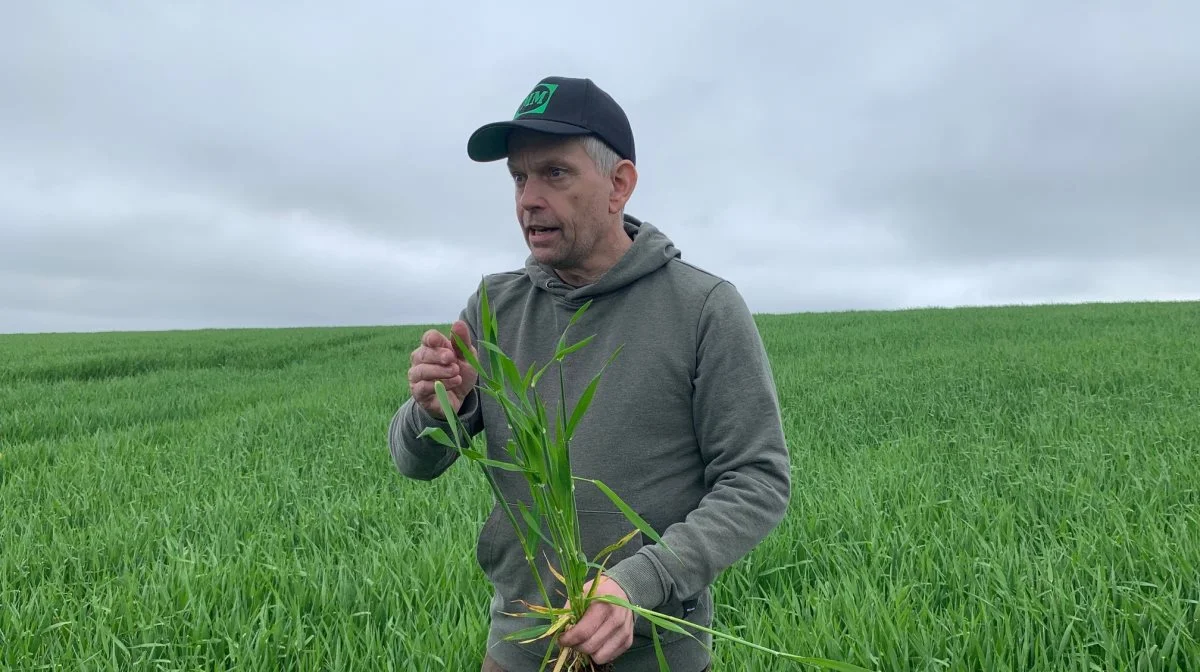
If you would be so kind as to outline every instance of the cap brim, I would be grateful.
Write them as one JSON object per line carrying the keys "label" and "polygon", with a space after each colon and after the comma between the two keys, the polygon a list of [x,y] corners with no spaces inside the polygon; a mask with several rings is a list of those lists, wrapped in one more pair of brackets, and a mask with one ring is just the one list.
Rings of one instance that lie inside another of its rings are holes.
{"label": "cap brim", "polygon": [[584,135],[592,132],[582,127],[563,122],[539,119],[519,119],[515,120],[489,123],[476,130],[470,137],[467,144],[467,154],[473,160],[479,162],[489,162],[506,158],[508,154],[508,137],[513,129],[524,129],[556,135]]}

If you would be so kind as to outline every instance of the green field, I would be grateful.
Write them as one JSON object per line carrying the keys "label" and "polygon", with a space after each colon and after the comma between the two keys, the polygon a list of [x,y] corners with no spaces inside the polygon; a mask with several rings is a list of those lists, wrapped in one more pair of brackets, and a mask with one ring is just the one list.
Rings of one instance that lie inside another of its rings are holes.
{"label": "green field", "polygon": [[[794,461],[792,509],[776,532],[718,583],[718,628],[774,648],[838,659],[881,670],[1200,670],[1200,303],[1136,304],[759,316],[774,366]],[[491,497],[475,469],[456,468],[434,483],[406,481],[392,466],[385,439],[390,416],[407,395],[406,368],[421,327],[0,336],[0,669],[153,670],[478,670],[485,635],[488,589],[474,561],[473,540]],[[718,642],[716,670],[791,669],[766,655]]]}

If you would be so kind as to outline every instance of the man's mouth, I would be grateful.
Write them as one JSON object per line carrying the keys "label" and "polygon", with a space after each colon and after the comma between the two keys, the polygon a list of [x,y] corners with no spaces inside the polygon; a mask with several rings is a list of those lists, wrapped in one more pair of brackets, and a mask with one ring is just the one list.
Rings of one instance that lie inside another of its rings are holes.
{"label": "man's mouth", "polygon": [[555,227],[537,226],[530,226],[528,229],[529,235],[531,240],[538,241],[547,239],[557,233],[559,229]]}

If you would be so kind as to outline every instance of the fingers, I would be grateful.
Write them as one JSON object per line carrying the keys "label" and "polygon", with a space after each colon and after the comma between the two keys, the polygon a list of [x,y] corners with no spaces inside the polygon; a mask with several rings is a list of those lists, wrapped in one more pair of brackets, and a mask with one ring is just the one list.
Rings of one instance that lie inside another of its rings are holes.
{"label": "fingers", "polygon": [[427,331],[422,335],[421,344],[426,347],[432,349],[447,348],[451,348],[452,344],[451,340],[435,328]]}
{"label": "fingers", "polygon": [[632,632],[619,608],[608,605],[596,604],[588,610],[579,622],[560,637],[560,644],[588,655],[593,661],[602,664],[612,661],[632,645]]}
{"label": "fingers", "polygon": [[607,621],[597,629],[595,633],[586,641],[574,648],[586,654],[597,662],[602,663],[608,662],[608,659],[602,659],[604,652],[615,653],[622,643],[619,634],[619,622],[614,618]]}
{"label": "fingers", "polygon": [[459,377],[460,372],[457,364],[452,364],[446,365],[438,363],[421,363],[413,365],[409,370],[408,378],[410,383],[416,383],[422,381],[430,381],[443,380],[448,387],[454,387],[449,382],[451,378]]}
{"label": "fingers", "polygon": [[419,399],[432,398],[435,394],[433,384],[440,380],[448,390],[454,390],[463,384],[463,372],[457,363],[444,364],[440,363],[419,363],[414,365],[409,369],[408,378],[413,395]]}
{"label": "fingers", "polygon": [[455,354],[453,350],[449,348],[433,348],[423,345],[412,352],[410,359],[412,365],[416,365],[424,363],[449,365],[455,361]]}
{"label": "fingers", "polygon": [[[475,349],[472,343],[470,333],[467,325],[463,320],[458,320],[452,326],[452,332],[457,335],[474,353]],[[455,352],[462,356],[457,343],[453,343]]]}
{"label": "fingers", "polygon": [[[439,406],[436,393],[435,384],[436,381],[421,381],[412,384],[411,388],[413,398],[429,410],[433,410]],[[443,384],[447,389],[448,396],[453,405],[457,400],[453,392],[453,387],[450,383],[455,381],[443,381]],[[456,378],[461,384],[461,379]]]}
{"label": "fingers", "polygon": [[412,396],[420,403],[428,408],[435,402],[436,394],[433,383],[439,380],[451,391],[463,384],[462,372],[450,351],[444,349],[434,350],[421,346],[412,356],[413,363],[408,372],[408,379]]}
{"label": "fingers", "polygon": [[588,653],[583,647],[589,642],[605,619],[600,605],[596,604],[589,608],[579,622],[574,625],[560,636],[559,641],[562,646],[575,648]]}
{"label": "fingers", "polygon": [[632,630],[623,630],[614,624],[613,630],[604,638],[603,643],[597,651],[589,654],[594,662],[602,665],[611,662],[628,649],[632,644]]}
{"label": "fingers", "polygon": [[[413,351],[410,362],[414,365],[423,362],[448,364],[456,359],[465,359],[460,351],[457,343],[437,330],[428,330],[423,334],[420,347]],[[452,325],[451,331],[461,339],[469,347],[471,352],[478,356],[477,350],[471,340],[469,329],[465,322],[459,320]]]}
{"label": "fingers", "polygon": [[[450,393],[451,403],[457,406],[464,399],[476,382],[478,375],[459,352],[457,344],[444,334],[435,329],[430,329],[422,335],[420,346],[411,353],[408,377],[411,395],[420,404],[436,416],[442,410],[436,398],[435,383],[440,380]],[[469,347],[471,352],[478,356],[476,348],[471,344],[469,328],[464,321],[460,320],[452,324],[451,331]],[[459,409],[448,409],[455,412]]]}
{"label": "fingers", "polygon": [[[435,385],[438,380],[423,380],[411,384],[411,395],[420,403],[427,406],[431,404],[436,404],[436,392]],[[441,381],[447,392],[453,396],[455,392],[455,388],[462,384],[462,380],[460,376],[456,376],[446,379],[442,379]]]}

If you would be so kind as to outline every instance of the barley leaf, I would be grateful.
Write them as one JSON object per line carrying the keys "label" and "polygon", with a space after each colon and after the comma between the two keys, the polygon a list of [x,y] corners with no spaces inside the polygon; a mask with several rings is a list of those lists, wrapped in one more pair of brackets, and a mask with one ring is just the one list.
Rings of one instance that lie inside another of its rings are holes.
{"label": "barley leaf", "polygon": [[465,448],[460,450],[460,453],[472,460],[480,464],[512,472],[525,473],[526,471],[522,466],[513,463],[494,460],[486,457],[482,454],[474,450]]}
{"label": "barley leaf", "polygon": [[[480,306],[482,333],[481,343],[498,343],[497,319],[491,308],[486,288],[486,282],[481,279],[480,288]],[[492,376],[498,376],[498,366],[495,352],[489,352],[489,361],[491,365],[489,371]]]}
{"label": "barley leaf", "polygon": [[[626,545],[639,531],[635,528],[621,539],[606,547],[600,551],[594,556],[593,561],[595,563],[599,563],[599,558],[608,556],[608,555]],[[604,563],[600,563],[601,567]]]}
{"label": "barley leaf", "polygon": [[455,410],[450,402],[444,385],[441,381],[437,381],[434,385],[435,391],[439,404],[454,437],[454,441],[455,445],[461,445],[461,438],[458,429],[458,419]]}
{"label": "barley leaf", "polygon": [[538,638],[542,635],[550,630],[555,624],[549,623],[519,630],[508,635],[503,639],[506,641],[526,640],[528,638]]}
{"label": "barley leaf", "polygon": [[587,411],[592,401],[600,380],[600,374],[595,375],[585,389],[572,412],[570,419],[565,430],[567,438],[573,437],[575,430]]}
{"label": "barley leaf", "polygon": [[621,346],[619,346],[588,384],[572,412],[571,417],[566,430],[568,438],[572,436],[579,423],[583,418],[591,404],[601,378],[605,370],[615,359],[621,350]]}
{"label": "barley leaf", "polygon": [[539,447],[538,454],[542,457],[543,469],[542,473],[547,483],[552,483],[553,470],[551,450],[545,449],[547,426],[545,407],[540,398],[535,400],[536,412],[536,417],[533,423],[536,429],[530,431],[537,434],[532,439],[530,445]]}
{"label": "barley leaf", "polygon": [[564,346],[567,333],[580,319],[590,306],[592,303],[591,299],[583,304],[580,308],[576,310],[560,337],[555,351],[561,350]]}
{"label": "barley leaf", "polygon": [[486,280],[482,278],[479,286],[481,322],[482,328],[483,340],[495,342],[497,330],[495,313],[491,310],[490,302],[486,286]]}
{"label": "barley leaf", "polygon": [[748,641],[733,635],[725,633],[678,618],[672,617],[637,606],[621,598],[611,595],[598,595],[595,600],[609,603],[624,607],[652,622],[666,629],[696,638],[694,635],[680,628],[679,624],[685,625],[689,628],[702,631],[719,638],[726,639],[775,656],[843,672],[871,672],[864,668],[850,664],[827,659],[801,656],[771,649]]}
{"label": "barley leaf", "polygon": [[504,615],[517,618],[548,620],[552,621],[557,619],[560,615],[566,611],[562,609],[556,611],[552,610],[547,610],[537,605],[532,605],[527,602],[520,600],[515,601],[521,603],[530,610],[522,612],[502,612]]}
{"label": "barley leaf", "polygon": [[552,358],[551,360],[541,367],[531,379],[530,386],[535,388],[540,379],[549,368],[556,361]]}
{"label": "barley leaf", "polygon": [[569,507],[574,514],[574,501],[572,475],[570,467],[569,453],[566,445],[561,442],[553,442],[552,445],[555,451],[555,465],[556,471],[555,476],[556,492],[564,498],[563,507]]}
{"label": "barley leaf", "polygon": [[502,357],[508,357],[496,343],[491,341],[481,340],[478,345],[492,353]]}
{"label": "barley leaf", "polygon": [[490,383],[491,379],[490,372],[486,371],[482,368],[479,360],[462,339],[460,336],[452,331],[451,336],[453,342],[465,360],[479,375],[482,380],[486,383]]}
{"label": "barley leaf", "polygon": [[428,427],[419,434],[417,438],[424,438],[429,437],[439,444],[458,451],[458,447],[453,443],[442,429],[438,427]]}
{"label": "barley leaf", "polygon": [[669,672],[669,666],[666,660],[658,634],[657,627],[652,626],[652,639],[655,651],[656,657],[658,661],[660,672]]}
{"label": "barley leaf", "polygon": [[509,438],[506,443],[506,451],[512,458],[514,462],[522,465],[524,471],[529,472],[529,467],[527,462],[524,458],[524,454],[519,451],[519,447],[514,439]]}
{"label": "barley leaf", "polygon": [[[555,439],[553,443],[557,458],[557,465],[560,475],[566,473],[569,477],[570,471],[569,449],[566,441],[565,426],[565,421],[562,413],[557,413],[555,420]],[[569,489],[570,483],[568,479],[564,487]]]}
{"label": "barley leaf", "polygon": [[568,355],[584,347],[594,340],[595,336],[591,335],[581,340],[556,352],[554,358],[555,360],[560,361],[564,359]]}
{"label": "barley leaf", "polygon": [[621,598],[608,594],[596,596],[594,600],[598,601],[607,602],[628,608],[652,623],[666,629],[677,633],[695,637],[681,626],[674,621],[685,623],[690,626],[695,625],[681,619],[673,619],[654,611],[636,606]]}
{"label": "barley leaf", "polygon": [[[481,341],[479,345],[495,355],[496,360],[499,361],[501,388],[505,382],[515,391],[525,392],[521,387],[522,377],[513,360],[505,354],[495,343],[487,341]],[[492,374],[496,375],[495,370]]]}
{"label": "barley leaf", "polygon": [[564,614],[562,616],[546,629],[544,633],[538,636],[523,640],[519,643],[526,644],[531,643],[539,639],[553,635],[564,626],[568,624],[571,616],[570,614]]}
{"label": "barley leaf", "polygon": [[501,395],[496,397],[497,402],[503,409],[513,434],[514,446],[520,450],[524,459],[519,461],[527,466],[531,466],[531,456],[526,452],[531,445],[530,440],[540,434],[536,421],[516,407],[513,401],[506,396]]}
{"label": "barley leaf", "polygon": [[527,372],[522,379],[522,385],[523,389],[528,390],[532,386],[536,363],[531,363],[529,368]]}
{"label": "barley leaf", "polygon": [[567,579],[563,576],[561,572],[557,571],[547,556],[547,568],[551,573],[559,582],[565,586],[567,585]]}
{"label": "barley leaf", "polygon": [[582,316],[589,308],[592,304],[594,300],[589,300],[576,310],[576,311],[567,325],[567,329],[577,323]]}
{"label": "barley leaf", "polygon": [[546,545],[553,546],[553,543],[546,536],[541,528],[542,526],[532,512],[530,512],[527,506],[524,502],[518,502],[518,508],[527,524],[530,531],[534,532],[539,537],[546,542]]}

